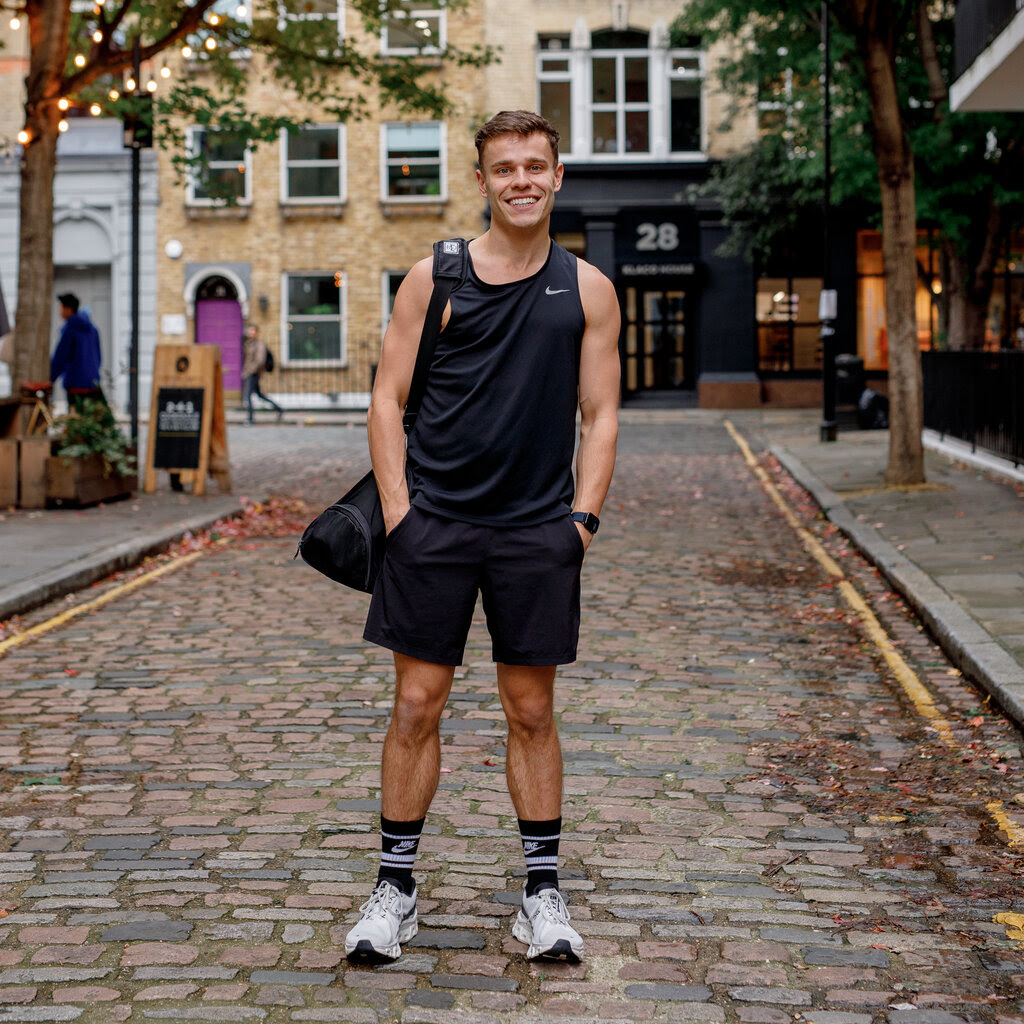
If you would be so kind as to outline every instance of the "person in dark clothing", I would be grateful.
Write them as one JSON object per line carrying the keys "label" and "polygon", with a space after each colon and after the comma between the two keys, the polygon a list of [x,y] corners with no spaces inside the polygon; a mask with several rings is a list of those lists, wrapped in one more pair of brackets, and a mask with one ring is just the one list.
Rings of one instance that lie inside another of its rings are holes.
{"label": "person in dark clothing", "polygon": [[100,383],[101,350],[99,333],[89,318],[79,311],[79,299],[72,293],[64,293],[57,297],[61,315],[64,321],[58,344],[51,358],[50,373],[51,383],[61,379],[72,408],[79,408],[84,398],[106,402]]}
{"label": "person in dark clothing", "polygon": [[[497,687],[508,725],[506,777],[517,819],[528,874],[513,932],[531,959],[579,961],[584,950],[558,886],[558,849],[561,829],[562,761],[553,703],[556,667],[576,659],[580,614],[580,570],[609,486],[615,458],[619,391],[619,310],[613,284],[597,270],[550,239],[550,214],[563,177],[556,130],[539,114],[508,110],[493,117],[477,134],[478,188],[492,212],[489,229],[469,243],[467,280],[450,296],[415,427],[406,442],[402,420],[432,285],[432,259],[417,262],[399,289],[385,337],[368,415],[370,451],[388,533],[386,555],[370,605],[364,638],[394,652],[396,676],[394,707],[382,754],[381,859],[376,887],[344,942],[349,961],[375,964],[394,960],[417,931],[414,862],[424,820],[440,779],[439,723],[464,649],[478,593],[482,595],[497,673]],[[581,438],[573,474],[577,413]]]}

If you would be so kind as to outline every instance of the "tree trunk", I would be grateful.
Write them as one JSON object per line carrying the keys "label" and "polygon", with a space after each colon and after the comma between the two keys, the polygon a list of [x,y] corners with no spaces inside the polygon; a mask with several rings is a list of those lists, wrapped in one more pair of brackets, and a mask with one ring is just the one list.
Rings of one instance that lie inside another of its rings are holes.
{"label": "tree trunk", "polygon": [[916,319],[916,213],[913,157],[900,112],[891,26],[884,24],[877,7],[869,6],[869,12],[858,27],[858,46],[864,62],[870,99],[881,194],[883,250],[886,293],[886,323],[889,353],[890,443],[885,482],[891,486],[921,484],[925,479],[921,433],[923,424],[923,388]]}
{"label": "tree trunk", "polygon": [[949,348],[957,350],[972,349],[979,350],[985,347],[988,310],[995,279],[995,265],[998,259],[1003,225],[1002,208],[994,201],[990,199],[986,223],[986,231],[981,253],[973,262],[949,239],[943,239],[943,265],[947,270],[947,281],[943,288],[949,290]]}
{"label": "tree trunk", "polygon": [[53,187],[56,165],[56,147],[61,115],[58,105],[68,45],[70,5],[62,0],[31,0],[26,6],[30,45],[29,71],[26,79],[25,128],[30,137],[23,147],[20,171],[19,263],[15,336],[14,383],[49,380],[50,323],[55,301],[53,293]]}

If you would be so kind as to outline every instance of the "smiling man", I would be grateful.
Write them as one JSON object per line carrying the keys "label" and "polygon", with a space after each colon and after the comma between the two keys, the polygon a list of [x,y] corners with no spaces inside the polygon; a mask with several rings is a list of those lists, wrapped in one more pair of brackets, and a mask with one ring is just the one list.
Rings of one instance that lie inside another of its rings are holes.
{"label": "smiling man", "polygon": [[[384,340],[368,418],[371,457],[388,531],[387,553],[370,606],[364,637],[393,651],[396,668],[395,704],[382,755],[381,859],[377,885],[344,944],[350,961],[376,963],[395,960],[417,929],[414,863],[424,821],[440,777],[440,718],[463,654],[478,594],[482,595],[500,696],[508,726],[506,774],[526,862],[527,877],[513,935],[528,945],[528,958],[578,962],[584,950],[558,886],[558,850],[561,831],[562,759],[553,706],[556,667],[576,660],[580,615],[580,571],[611,480],[617,437],[619,312],[613,286],[600,272],[554,243],[549,235],[551,211],[563,177],[556,130],[537,113],[503,111],[477,132],[478,188],[490,205],[490,228],[469,244],[469,274],[449,300],[415,427],[406,442],[402,419],[432,284],[432,259],[417,262],[402,284]],[[573,472],[577,411],[581,422],[575,479]]]}

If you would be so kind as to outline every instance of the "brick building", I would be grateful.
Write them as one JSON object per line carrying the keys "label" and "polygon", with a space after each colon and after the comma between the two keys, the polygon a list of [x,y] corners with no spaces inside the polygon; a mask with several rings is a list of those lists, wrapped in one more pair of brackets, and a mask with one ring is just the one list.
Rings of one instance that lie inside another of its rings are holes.
{"label": "brick building", "polygon": [[[447,68],[439,71],[456,112],[444,122],[399,117],[387,110],[346,125],[334,123],[296,97],[285,97],[254,56],[249,63],[249,100],[255,110],[277,112],[283,103],[313,125],[248,152],[216,133],[183,124],[188,145],[207,149],[209,178],[179,182],[167,154],[160,154],[158,341],[220,344],[229,405],[240,386],[240,339],[243,322],[253,320],[276,357],[276,366],[262,386],[287,408],[364,408],[367,402],[381,337],[398,283],[415,260],[428,254],[435,238],[477,235],[481,228],[481,204],[475,187],[473,132],[480,115],[481,71]],[[436,37],[467,49],[483,37],[484,8],[479,4],[452,18],[432,0],[410,3],[410,23],[380,39],[361,37],[362,26],[341,0],[318,0],[315,16],[337,18],[339,32],[361,45],[399,54]],[[209,180],[234,190],[237,203],[227,206],[210,196]],[[182,62],[176,73],[203,75],[202,64]]]}

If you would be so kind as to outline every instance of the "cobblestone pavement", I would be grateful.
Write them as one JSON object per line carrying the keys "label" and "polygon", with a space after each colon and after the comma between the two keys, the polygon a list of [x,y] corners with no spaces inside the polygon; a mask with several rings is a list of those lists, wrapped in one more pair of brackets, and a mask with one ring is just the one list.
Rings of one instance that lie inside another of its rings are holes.
{"label": "cobblestone pavement", "polygon": [[[588,952],[582,965],[528,965],[510,931],[523,869],[503,774],[504,732],[484,628],[478,622],[443,725],[443,779],[420,850],[421,932],[388,969],[347,967],[341,939],[375,877],[380,746],[389,708],[390,656],[359,641],[367,598],[335,587],[292,558],[295,538],[247,539],[216,549],[126,597],[15,648],[0,660],[0,826],[0,1021],[390,1022],[673,1021],[846,1024],[1024,1024],[1024,907],[1020,887],[1021,737],[966,684],[896,599],[769,461],[765,465],[788,502],[872,606],[907,665],[933,696],[939,718],[923,719],[830,577],[809,555],[718,421],[629,426],[599,537],[586,559],[582,660],[561,672],[557,697],[567,765],[563,885]],[[284,486],[304,477],[268,433],[263,469]],[[302,481],[314,502],[335,496],[328,470]]]}

